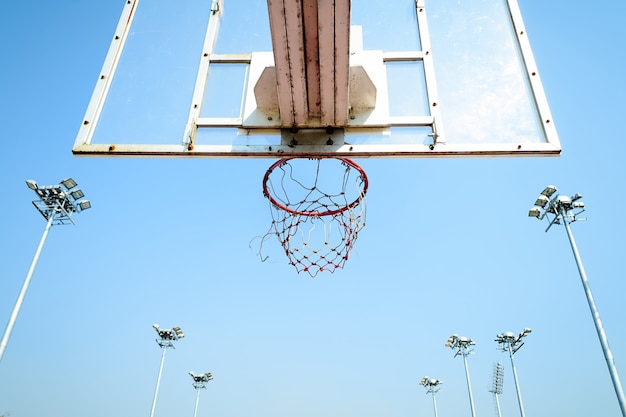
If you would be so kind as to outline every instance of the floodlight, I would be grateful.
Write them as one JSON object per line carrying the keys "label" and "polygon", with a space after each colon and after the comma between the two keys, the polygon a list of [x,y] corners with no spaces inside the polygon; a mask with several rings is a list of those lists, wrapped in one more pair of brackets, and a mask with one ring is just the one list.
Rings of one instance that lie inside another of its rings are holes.
{"label": "floodlight", "polygon": [[77,184],[73,179],[68,177],[68,178],[65,179],[59,182],[65,187],[65,188],[69,190],[77,186]]}
{"label": "floodlight", "polygon": [[567,207],[568,206],[570,206],[572,201],[570,197],[562,195],[560,195],[559,197],[558,195],[557,201],[561,204]]}
{"label": "floodlight", "polygon": [[540,195],[537,199],[535,203],[535,205],[543,208],[544,207],[549,203],[549,198],[544,195]]}
{"label": "floodlight", "polygon": [[585,206],[584,202],[578,201],[576,201],[572,203],[572,207],[575,208],[584,208]]}
{"label": "floodlight", "polygon": [[180,328],[181,327],[173,327],[173,329],[172,329],[176,334],[177,338],[184,338],[184,334]]}
{"label": "floodlight", "polygon": [[577,193],[571,197],[572,202],[573,201],[576,201],[584,197],[579,193]]}
{"label": "floodlight", "polygon": [[555,186],[549,185],[541,192],[541,194],[549,198],[550,197],[557,191],[557,188]]}
{"label": "floodlight", "polygon": [[76,201],[85,196],[82,190],[77,188],[77,189],[74,190],[70,192],[70,196]]}
{"label": "floodlight", "polygon": [[89,200],[83,200],[79,202],[78,205],[81,211],[84,210],[91,208],[91,204]]}
{"label": "floodlight", "polygon": [[36,191],[38,188],[38,187],[37,183],[33,180],[26,180],[26,183],[29,189]]}

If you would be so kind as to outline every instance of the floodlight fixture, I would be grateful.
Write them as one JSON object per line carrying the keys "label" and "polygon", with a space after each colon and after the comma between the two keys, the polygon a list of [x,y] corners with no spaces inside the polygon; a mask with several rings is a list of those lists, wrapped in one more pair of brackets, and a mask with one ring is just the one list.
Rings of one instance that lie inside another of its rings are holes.
{"label": "floodlight fixture", "polygon": [[62,186],[68,189],[77,186],[76,182],[70,178],[66,178],[57,185],[45,186],[40,187],[35,180],[27,180],[25,181],[28,188],[34,191],[38,199],[31,202],[34,206],[47,221],[44,231],[28,271],[0,342],[0,361],[1,361],[7,346],[12,331],[31,280],[50,228],[54,225],[74,224],[71,214],[81,211],[74,200],[72,202],[68,195],[63,191]]}
{"label": "floodlight fixture", "polygon": [[209,371],[203,374],[197,375],[193,373],[195,372],[190,371],[189,374],[192,378],[194,382],[193,383],[193,387],[197,390],[195,406],[194,417],[196,417],[198,408],[200,389],[206,389],[206,385],[209,381],[213,380],[213,376]]}
{"label": "floodlight fixture", "polygon": [[536,200],[535,205],[543,208],[550,202],[549,198],[544,195],[540,195]]}
{"label": "floodlight fixture", "polygon": [[467,362],[467,356],[474,353],[471,347],[475,345],[475,342],[467,337],[463,336],[460,337],[456,334],[452,334],[448,339],[445,346],[457,351],[453,357],[457,357],[458,355],[462,355],[464,363],[469,398],[472,417],[476,417],[474,403],[472,392],[470,377]]}
{"label": "floodlight fixture", "polygon": [[26,180],[27,187],[34,191],[38,189],[38,185],[37,185],[36,181],[32,180]]}
{"label": "floodlight fixture", "polygon": [[534,216],[533,208],[529,213],[529,216],[536,217],[541,220],[545,217],[548,217],[549,223],[546,232],[555,224],[563,224],[567,234],[578,269],[581,281],[594,323],[616,394],[622,415],[622,417],[626,417],[626,397],[609,345],[608,340],[601,321],[599,312],[595,303],[585,270],[571,229],[570,224],[578,220],[587,220],[576,217],[583,213],[585,205],[581,200],[582,196],[579,192],[570,197],[557,195],[551,197],[556,191],[556,187],[549,186],[540,193],[551,198],[546,208],[534,207],[542,212],[538,216]]}
{"label": "floodlight fixture", "polygon": [[77,183],[73,179],[68,177],[59,182],[61,184],[68,190],[69,190],[77,186]]}
{"label": "floodlight fixture", "polygon": [[434,411],[435,417],[438,417],[436,401],[435,394],[440,390],[439,385],[443,384],[443,381],[434,378],[430,378],[426,376],[421,379],[419,384],[427,389],[426,393],[432,394]]}
{"label": "floodlight fixture", "polygon": [[541,195],[543,195],[549,198],[556,192],[557,192],[557,188],[555,186],[549,185],[541,192]]}
{"label": "floodlight fixture", "polygon": [[154,395],[152,404],[150,417],[154,417],[154,415],[159,389],[166,353],[168,348],[174,349],[174,342],[184,337],[180,327],[174,327],[171,329],[161,329],[157,323],[152,325],[159,337],[156,341],[158,345],[162,348],[162,356],[158,376]]}
{"label": "floodlight fixture", "polygon": [[82,190],[77,188],[77,189],[70,191],[70,195],[75,201],[80,199],[85,196],[85,195]]}

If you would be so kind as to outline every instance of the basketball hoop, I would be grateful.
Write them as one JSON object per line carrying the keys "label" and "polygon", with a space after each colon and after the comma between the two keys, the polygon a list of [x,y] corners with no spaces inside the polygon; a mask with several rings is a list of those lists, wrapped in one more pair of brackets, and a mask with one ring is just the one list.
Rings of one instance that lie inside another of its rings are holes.
{"label": "basketball hoop", "polygon": [[[363,169],[352,160],[340,158],[314,158],[294,157],[280,159],[267,170],[263,179],[263,193],[270,203],[272,223],[262,241],[272,235],[276,235],[289,260],[299,273],[303,271],[314,277],[321,271],[333,272],[344,265],[361,229],[365,226],[365,197],[368,186],[368,179]],[[260,249],[259,255],[264,259]]]}

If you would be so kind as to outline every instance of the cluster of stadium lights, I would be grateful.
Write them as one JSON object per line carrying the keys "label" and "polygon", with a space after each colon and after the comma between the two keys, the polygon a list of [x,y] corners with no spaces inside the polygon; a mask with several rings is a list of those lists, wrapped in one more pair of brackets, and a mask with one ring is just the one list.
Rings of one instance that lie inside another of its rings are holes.
{"label": "cluster of stadium lights", "polygon": [[[467,382],[468,391],[472,416],[475,416],[475,411],[470,379],[469,372],[466,360],[467,356],[474,353],[473,347],[477,344],[470,338],[453,334],[446,341],[445,346],[456,351],[454,357],[461,355],[464,360]],[[524,416],[520,391],[519,390],[515,368],[513,362],[513,354],[523,346],[522,339],[532,332],[531,328],[526,328],[516,337],[513,332],[506,332],[497,335],[495,341],[499,343],[504,351],[508,350],[510,354],[521,413]],[[438,392],[443,381],[425,376],[420,381],[419,385],[424,386],[429,394],[433,394],[433,402],[435,417],[437,417],[437,409],[435,395]],[[502,393],[502,380],[503,372],[501,364],[498,364],[494,376],[494,386],[491,392],[495,393],[497,401],[497,395]]]}
{"label": "cluster of stadium lights", "polygon": [[[180,327],[175,326],[170,329],[163,329],[157,324],[152,324],[159,337],[156,341],[157,343],[163,350],[161,362],[150,415],[154,416],[159,389],[166,352],[169,348],[175,348],[174,343],[184,338],[184,334]],[[198,375],[190,371],[189,374],[193,380],[193,386],[197,391],[195,406],[194,417],[197,415],[200,389],[206,389],[206,384],[213,379],[212,373],[208,372]]]}
{"label": "cluster of stadium lights", "polygon": [[39,186],[35,180],[26,180],[26,186],[35,192],[39,199],[32,202],[35,207],[47,221],[47,223],[17,298],[0,342],[0,362],[8,345],[9,339],[18,316],[40,255],[50,229],[54,225],[74,224],[71,215],[91,208],[90,200],[82,199],[84,195],[83,191],[77,188],[77,183],[71,178],[66,178],[56,185],[46,186]]}
{"label": "cluster of stadium lights", "polygon": [[[71,215],[91,208],[90,200],[82,199],[84,195],[72,178],[66,178],[57,185],[49,186],[40,186],[33,180],[26,180],[27,186],[37,194],[40,199],[32,202],[35,207],[48,222],[30,267],[0,343],[0,361],[2,358],[39,256],[49,230],[52,225],[74,224]],[[594,321],[616,392],[622,413],[626,417],[626,399],[599,316],[574,239],[568,224],[578,220],[577,216],[583,212],[585,206],[581,199],[582,195],[578,193],[570,197],[556,194],[557,188],[551,185],[545,188],[535,202],[535,206],[527,214],[540,220],[552,216],[546,232],[555,224],[560,224],[562,220],[568,234]],[[513,356],[523,345],[522,339],[532,331],[527,328],[516,337],[512,332],[503,333],[496,336],[495,341],[502,345],[502,351],[508,350],[510,354],[521,413],[524,417],[522,403],[513,360]],[[156,341],[163,349],[163,356],[153,403],[151,417],[153,416],[165,355],[167,348],[174,348],[174,342],[185,337],[179,326],[171,329],[160,329],[158,325],[153,325],[160,338]],[[461,354],[464,358],[472,415],[475,416],[466,357],[474,351],[470,347],[476,344],[470,339],[453,334],[444,345],[457,350],[455,357]],[[190,372],[196,389],[206,388],[206,383],[213,379],[210,373],[199,375]],[[439,390],[438,385],[443,384],[440,380],[424,377],[420,382],[433,396]],[[501,374],[498,374],[499,388],[491,390],[497,395],[501,392]]]}
{"label": "cluster of stadium lights", "polygon": [[67,224],[67,222],[73,223],[71,218],[72,214],[86,210],[92,207],[89,200],[80,200],[85,196],[82,190],[77,188],[77,183],[71,178],[66,178],[57,185],[45,186],[40,186],[33,180],[26,180],[27,186],[37,194],[39,200],[33,201],[33,204],[46,220],[53,219],[54,224]]}
{"label": "cluster of stadium lights", "polygon": [[561,220],[566,221],[569,216],[570,222],[577,221],[576,216],[582,213],[585,207],[584,202],[580,201],[582,195],[578,193],[570,197],[556,194],[557,190],[555,186],[549,185],[541,192],[539,197],[535,200],[535,206],[529,210],[529,217],[534,217],[540,220],[553,216],[546,231],[554,224],[560,224]]}

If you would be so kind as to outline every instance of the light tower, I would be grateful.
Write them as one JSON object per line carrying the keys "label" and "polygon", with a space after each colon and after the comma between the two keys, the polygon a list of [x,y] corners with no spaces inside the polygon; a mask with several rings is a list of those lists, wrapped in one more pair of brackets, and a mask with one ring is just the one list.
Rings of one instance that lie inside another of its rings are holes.
{"label": "light tower", "polygon": [[516,337],[513,332],[508,332],[497,335],[495,340],[501,347],[502,351],[508,351],[510,357],[512,369],[517,395],[520,412],[521,417],[525,417],[521,393],[514,362],[514,355],[525,343],[521,340],[533,331],[529,328],[526,328]]}
{"label": "light tower", "polygon": [[438,417],[437,407],[436,403],[435,394],[440,390],[439,385],[443,384],[443,381],[426,376],[421,379],[419,384],[423,386],[427,389],[427,394],[431,392],[433,400],[434,413],[435,417]]}
{"label": "light tower", "polygon": [[159,388],[166,352],[168,348],[174,348],[174,342],[185,337],[180,327],[174,327],[171,329],[161,329],[157,324],[153,324],[153,327],[159,336],[156,340],[157,344],[163,349],[159,372],[152,404],[150,417],[153,417],[154,415]]}
{"label": "light tower", "polygon": [[198,405],[199,401],[200,389],[206,389],[206,384],[211,380],[213,380],[212,374],[209,372],[199,375],[197,375],[190,371],[189,374],[192,378],[194,382],[193,383],[193,387],[197,390],[196,399],[194,413],[194,417],[198,416],[197,415]]}
{"label": "light tower", "polygon": [[462,355],[464,362],[468,391],[472,417],[475,417],[475,410],[471,386],[469,371],[467,363],[467,355],[474,353],[471,347],[475,345],[474,341],[464,336],[460,337],[456,334],[452,334],[446,342],[445,346],[457,351],[454,356]]}
{"label": "light tower", "polygon": [[35,207],[47,221],[47,223],[15,304],[0,343],[0,361],[1,361],[20,310],[44,244],[50,229],[53,225],[59,225],[74,224],[72,217],[73,214],[91,208],[91,204],[89,200],[81,200],[85,195],[80,189],[76,188],[77,184],[72,178],[66,178],[57,185],[47,186],[40,186],[33,180],[27,180],[26,185],[37,194],[38,199],[32,202]]}
{"label": "light tower", "polygon": [[499,395],[501,395],[503,391],[503,382],[504,370],[502,364],[498,362],[498,363],[494,365],[493,379],[492,388],[488,391],[494,394],[496,406],[498,417],[501,417],[501,413],[499,399]]}
{"label": "light tower", "polygon": [[549,222],[546,232],[555,224],[563,224],[565,228],[574,256],[587,300],[598,336],[611,377],[623,417],[626,417],[626,397],[614,361],[612,353],[609,346],[607,337],[602,325],[598,309],[597,309],[587,277],[570,225],[577,220],[584,220],[576,217],[584,211],[584,204],[581,200],[583,196],[578,193],[570,197],[557,194],[556,186],[548,185],[540,194],[535,202],[535,206],[529,210],[529,216],[540,220],[547,218]]}

